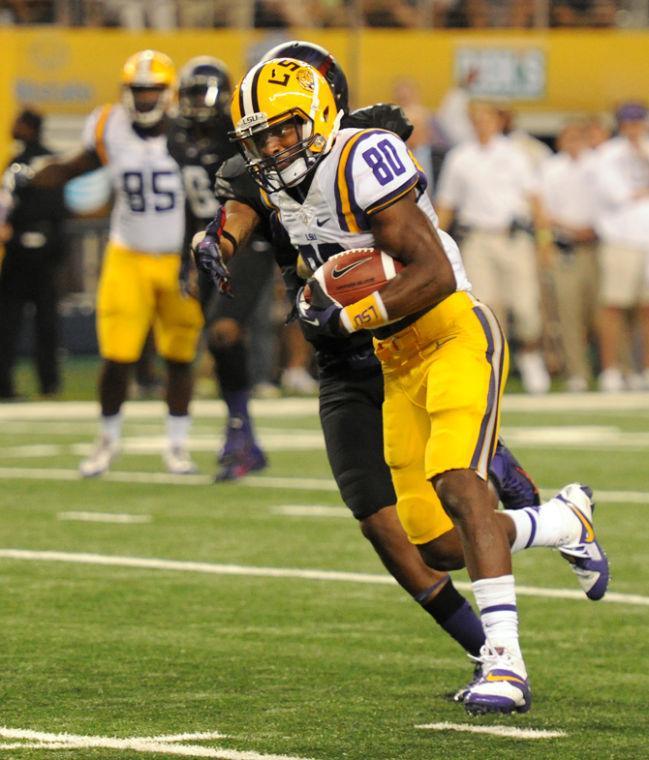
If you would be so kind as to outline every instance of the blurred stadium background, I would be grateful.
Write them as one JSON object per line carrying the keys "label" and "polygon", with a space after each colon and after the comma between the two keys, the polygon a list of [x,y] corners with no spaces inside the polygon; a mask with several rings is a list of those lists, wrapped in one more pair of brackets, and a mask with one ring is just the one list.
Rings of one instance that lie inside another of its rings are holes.
{"label": "blurred stadium background", "polygon": [[[259,760],[270,757],[288,760],[418,760],[444,758],[604,758],[646,758],[646,639],[649,584],[646,533],[649,394],[628,393],[505,397],[504,432],[547,496],[575,478],[591,483],[598,498],[598,521],[615,572],[609,603],[583,602],[562,563],[550,552],[517,558],[523,637],[537,699],[534,710],[514,723],[486,718],[480,726],[496,730],[491,737],[444,730],[467,719],[441,695],[464,681],[471,667],[390,581],[342,506],[327,466],[314,399],[257,401],[252,409],[272,466],[263,474],[226,487],[210,483],[225,410],[216,402],[197,402],[191,443],[201,474],[183,478],[160,473],[159,453],[164,439],[160,401],[127,405],[123,457],[104,480],[81,481],[76,469],[96,430],[94,404],[63,401],[0,405],[0,586],[3,590],[0,754],[18,760],[52,757],[85,760],[177,755]],[[119,98],[119,70],[129,54],[150,46],[171,55],[178,68],[198,53],[223,58],[236,78],[265,50],[285,39],[311,39],[332,51],[349,75],[353,106],[394,100],[397,86],[405,81],[418,92],[418,103],[437,125],[446,98],[460,88],[470,95],[497,100],[514,112],[518,126],[550,145],[568,116],[596,116],[612,127],[616,106],[649,97],[649,4],[644,0],[257,0],[6,0],[0,3],[0,158],[4,165],[12,152],[10,125],[21,106],[32,105],[46,115],[45,143],[61,153],[77,147],[83,122],[94,106]],[[74,182],[66,190],[68,255],[64,280],[64,350],[90,359],[66,361],[64,399],[95,399],[94,295],[107,228],[109,192],[101,172]],[[442,140],[429,146],[432,170],[437,173],[448,144]],[[510,729],[556,732],[548,737],[508,735]],[[23,365],[18,385],[31,388]],[[173,746],[184,737],[194,750]]]}
{"label": "blurred stadium background", "polygon": [[[441,106],[452,119],[450,96],[460,85],[471,96],[500,100],[514,111],[517,126],[551,144],[565,119],[572,116],[599,116],[612,123],[612,113],[620,102],[644,99],[649,81],[649,12],[646,0],[505,0],[493,3],[488,0],[320,0],[295,4],[282,0],[226,2],[219,0],[188,0],[152,2],[145,0],[17,0],[0,4],[0,80],[0,160],[4,165],[11,152],[10,126],[19,107],[29,104],[45,114],[45,143],[57,152],[77,147],[83,122],[94,107],[119,98],[118,76],[123,62],[133,52],[149,46],[169,54],[179,68],[197,53],[215,55],[227,63],[235,80],[264,51],[286,38],[312,39],[333,52],[348,74],[353,107],[399,98],[399,85],[409,87],[408,97],[432,119],[433,128]],[[71,182],[65,193],[71,216],[66,225],[69,240],[63,302],[65,349],[73,353],[94,353],[93,299],[104,239],[109,188],[102,172]],[[431,145],[431,167],[437,171],[449,142],[440,128]]]}

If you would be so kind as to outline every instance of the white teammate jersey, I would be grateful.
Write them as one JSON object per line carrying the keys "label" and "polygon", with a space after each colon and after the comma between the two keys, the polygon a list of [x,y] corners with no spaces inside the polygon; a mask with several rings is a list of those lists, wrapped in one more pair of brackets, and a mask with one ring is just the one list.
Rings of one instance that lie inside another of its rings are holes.
{"label": "white teammate jersey", "polygon": [[403,141],[393,133],[380,129],[343,129],[339,133],[329,154],[324,157],[317,168],[304,202],[299,204],[284,190],[262,195],[267,203],[278,211],[280,220],[304,260],[313,271],[334,254],[353,248],[376,246],[370,226],[371,216],[387,207],[415,188],[418,196],[417,204],[435,226],[455,275],[457,290],[466,291],[471,289],[457,245],[449,235],[438,228],[436,214],[425,192],[426,180]]}
{"label": "white teammate jersey", "polygon": [[102,106],[95,110],[86,122],[83,135],[83,144],[86,149],[96,152],[102,163],[108,167],[115,196],[110,225],[110,240],[128,248],[154,254],[180,252],[183,243],[185,216],[184,210],[185,198],[180,168],[168,152],[166,135],[142,139],[134,129],[125,108],[118,104]]}

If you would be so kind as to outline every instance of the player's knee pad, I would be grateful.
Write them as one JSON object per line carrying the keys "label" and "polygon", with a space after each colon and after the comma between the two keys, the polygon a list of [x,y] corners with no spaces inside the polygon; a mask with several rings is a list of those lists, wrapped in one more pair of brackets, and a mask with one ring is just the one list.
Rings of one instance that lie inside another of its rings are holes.
{"label": "player's knee pad", "polygon": [[399,496],[397,503],[397,512],[402,526],[411,542],[417,544],[426,543],[448,529],[446,522],[447,518],[442,509],[434,501],[431,488],[431,499],[424,498],[420,495],[405,496]]}

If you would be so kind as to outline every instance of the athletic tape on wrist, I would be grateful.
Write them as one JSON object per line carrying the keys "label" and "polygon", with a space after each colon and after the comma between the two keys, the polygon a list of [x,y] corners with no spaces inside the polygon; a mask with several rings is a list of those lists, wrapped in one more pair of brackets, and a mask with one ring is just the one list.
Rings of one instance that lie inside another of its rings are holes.
{"label": "athletic tape on wrist", "polygon": [[379,292],[376,291],[361,300],[342,309],[340,317],[342,323],[346,330],[351,333],[364,329],[372,329],[386,324],[389,320],[385,306]]}

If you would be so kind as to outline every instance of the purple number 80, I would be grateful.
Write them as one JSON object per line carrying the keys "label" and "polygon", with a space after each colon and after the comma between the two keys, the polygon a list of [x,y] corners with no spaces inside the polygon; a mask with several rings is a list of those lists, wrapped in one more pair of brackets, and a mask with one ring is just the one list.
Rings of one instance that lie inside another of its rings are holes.
{"label": "purple number 80", "polygon": [[363,152],[362,156],[372,171],[378,182],[383,186],[389,183],[395,176],[399,176],[405,172],[406,168],[400,158],[395,148],[387,138],[378,143],[377,147],[372,147]]}

